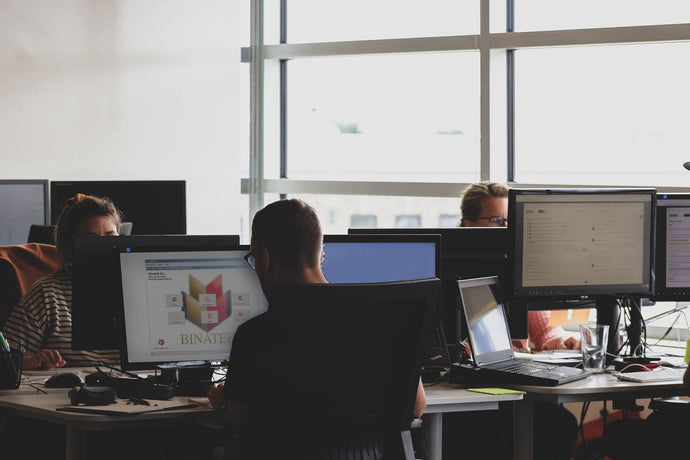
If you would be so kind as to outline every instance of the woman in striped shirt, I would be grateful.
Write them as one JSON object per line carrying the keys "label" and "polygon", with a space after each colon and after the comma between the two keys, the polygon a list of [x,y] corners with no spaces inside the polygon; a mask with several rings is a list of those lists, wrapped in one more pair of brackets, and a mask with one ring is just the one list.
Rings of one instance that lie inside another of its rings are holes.
{"label": "woman in striped shirt", "polygon": [[115,363],[119,360],[119,350],[76,351],[71,349],[72,320],[71,315],[72,282],[71,271],[74,236],[109,236],[118,235],[122,215],[110,199],[78,194],[64,203],[57,222],[55,232],[56,245],[61,265],[60,269],[34,283],[21,299],[6,323],[3,334],[13,347],[23,346],[26,351],[22,367],[27,370],[38,369],[48,369],[68,365],[74,367],[91,366],[98,362]]}

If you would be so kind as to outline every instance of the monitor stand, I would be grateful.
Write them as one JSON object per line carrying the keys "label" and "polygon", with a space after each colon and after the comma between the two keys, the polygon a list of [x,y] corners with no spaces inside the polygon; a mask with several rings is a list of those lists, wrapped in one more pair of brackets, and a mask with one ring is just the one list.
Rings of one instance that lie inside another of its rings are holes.
{"label": "monitor stand", "polygon": [[607,347],[606,366],[612,364],[613,360],[617,358],[621,348],[621,340],[618,331],[621,310],[617,299],[613,297],[608,298],[596,298],[597,324],[609,325],[609,331]]}

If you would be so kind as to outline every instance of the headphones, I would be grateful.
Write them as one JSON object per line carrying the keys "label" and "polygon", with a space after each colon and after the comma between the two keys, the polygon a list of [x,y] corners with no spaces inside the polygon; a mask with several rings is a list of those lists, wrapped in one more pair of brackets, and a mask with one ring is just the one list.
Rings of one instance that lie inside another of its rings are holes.
{"label": "headphones", "polygon": [[116,401],[117,397],[116,393],[112,390],[96,391],[92,391],[87,389],[82,386],[75,386],[67,393],[70,398],[71,405],[77,405],[81,404],[86,405],[105,405],[113,403]]}

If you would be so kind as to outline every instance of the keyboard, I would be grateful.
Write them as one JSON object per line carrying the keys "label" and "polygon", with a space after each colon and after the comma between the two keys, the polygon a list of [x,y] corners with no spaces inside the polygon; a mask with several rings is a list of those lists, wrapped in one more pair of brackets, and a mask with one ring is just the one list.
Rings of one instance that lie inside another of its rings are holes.
{"label": "keyboard", "polygon": [[640,371],[620,373],[616,373],[616,377],[620,380],[631,381],[640,383],[651,382],[655,382],[677,380],[682,380],[685,372],[686,368],[670,367],[664,367],[662,366],[650,371]]}

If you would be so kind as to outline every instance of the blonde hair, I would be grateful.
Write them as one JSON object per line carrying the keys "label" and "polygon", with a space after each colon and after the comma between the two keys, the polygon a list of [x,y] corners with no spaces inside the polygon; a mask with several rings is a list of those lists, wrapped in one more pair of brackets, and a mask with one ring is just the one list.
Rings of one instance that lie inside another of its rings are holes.
{"label": "blonde hair", "polygon": [[464,226],[464,220],[476,220],[481,217],[483,201],[488,198],[501,198],[508,197],[509,188],[505,184],[490,182],[481,182],[472,184],[465,189],[461,197],[461,218],[458,226]]}
{"label": "blonde hair", "polygon": [[54,233],[55,241],[60,262],[63,267],[67,267],[71,265],[73,253],[73,239],[76,234],[80,223],[84,218],[93,217],[110,217],[118,232],[120,227],[122,218],[121,213],[116,207],[111,199],[88,195],[79,193],[69,199],[61,206],[61,210],[56,225]]}

